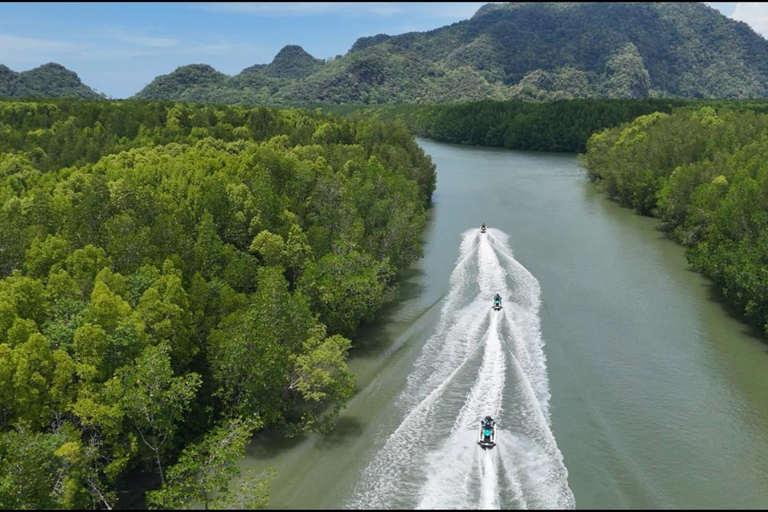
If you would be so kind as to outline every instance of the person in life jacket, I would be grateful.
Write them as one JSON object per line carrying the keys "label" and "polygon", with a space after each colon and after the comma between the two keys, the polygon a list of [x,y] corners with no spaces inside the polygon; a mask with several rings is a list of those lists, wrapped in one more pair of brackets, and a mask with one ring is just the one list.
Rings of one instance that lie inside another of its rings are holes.
{"label": "person in life jacket", "polygon": [[483,435],[486,437],[490,437],[492,433],[492,430],[494,425],[494,421],[492,417],[488,416],[485,417],[485,418],[481,423],[482,426],[484,431],[483,430]]}

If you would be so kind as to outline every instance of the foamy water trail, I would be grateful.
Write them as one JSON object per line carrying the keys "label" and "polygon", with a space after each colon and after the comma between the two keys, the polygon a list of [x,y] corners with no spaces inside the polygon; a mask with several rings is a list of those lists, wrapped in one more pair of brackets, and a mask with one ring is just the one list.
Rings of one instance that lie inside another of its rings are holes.
{"label": "foamy water trail", "polygon": [[[494,228],[483,235],[474,229],[463,234],[458,257],[435,331],[425,343],[397,403],[402,415],[400,423],[364,471],[348,506],[355,508],[484,508],[575,508],[573,495],[567,484],[567,471],[549,426],[549,388],[539,319],[540,289],[538,282],[512,255],[507,235]],[[488,414],[497,419],[498,435],[496,448],[484,450],[476,443],[480,420]],[[496,312],[490,308],[495,292],[503,296],[503,310]]]}

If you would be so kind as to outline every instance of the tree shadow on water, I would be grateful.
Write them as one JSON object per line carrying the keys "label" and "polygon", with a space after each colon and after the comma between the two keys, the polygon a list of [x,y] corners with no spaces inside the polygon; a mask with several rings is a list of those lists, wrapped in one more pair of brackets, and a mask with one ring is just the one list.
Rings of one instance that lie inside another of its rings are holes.
{"label": "tree shadow on water", "polygon": [[318,449],[323,450],[332,449],[340,445],[345,444],[352,440],[361,436],[363,431],[363,423],[354,418],[345,416],[340,416],[336,421],[334,429],[330,432],[319,436],[315,445]]}
{"label": "tree shadow on water", "polygon": [[[404,323],[396,318],[403,313],[407,313],[409,306],[408,302],[421,296],[425,288],[422,277],[425,273],[424,270],[416,268],[404,271],[398,281],[398,289],[396,297],[382,307],[377,313],[373,322],[361,324],[353,338],[353,346],[350,352],[350,357],[374,358],[380,355],[394,342],[395,338],[388,327]],[[424,311],[418,311],[409,322],[415,321],[422,315]]]}
{"label": "tree shadow on water", "polygon": [[285,429],[277,427],[267,429],[256,434],[250,443],[246,444],[246,452],[247,456],[257,460],[270,459],[295,448],[311,436],[316,436],[315,447],[322,450],[331,449],[361,435],[363,431],[363,423],[353,417],[338,416],[333,430],[325,434],[311,434],[301,433],[291,438],[285,437]]}
{"label": "tree shadow on water", "polygon": [[[710,302],[717,304],[721,307],[726,316],[738,322],[742,328],[740,329],[742,334],[757,339],[768,347],[768,339],[766,339],[766,333],[757,325],[751,322],[747,316],[737,307],[728,302],[721,289],[709,277],[705,276],[706,280],[701,284],[707,289],[707,297]],[[691,268],[689,271],[700,275],[704,275]]]}
{"label": "tree shadow on water", "polygon": [[308,435],[302,433],[291,438],[285,437],[285,428],[276,427],[266,429],[257,433],[253,438],[251,442],[246,445],[246,452],[247,456],[257,459],[268,459],[294,448],[307,439]]}

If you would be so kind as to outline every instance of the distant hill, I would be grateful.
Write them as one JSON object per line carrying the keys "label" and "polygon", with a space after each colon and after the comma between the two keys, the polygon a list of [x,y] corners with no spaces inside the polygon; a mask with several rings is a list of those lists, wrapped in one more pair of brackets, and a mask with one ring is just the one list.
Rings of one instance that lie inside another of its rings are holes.
{"label": "distant hill", "polygon": [[574,2],[485,4],[471,19],[426,32],[413,32],[395,36],[382,34],[358,39],[345,56],[327,61],[314,58],[297,45],[283,47],[271,64],[254,65],[231,77],[203,65],[185,66],[157,78],[134,97],[138,98],[277,105],[359,103],[363,104],[456,102],[485,99],[647,98],[652,97],[703,98],[768,98],[768,42],[746,24],[731,19],[702,3],[586,3]]}
{"label": "distant hill", "polygon": [[101,99],[107,97],[97,92],[81,82],[77,74],[56,63],[49,63],[33,69],[19,73],[12,70],[5,66],[0,64],[0,97],[10,97],[17,98],[33,96],[51,98],[62,98]]}
{"label": "distant hill", "polygon": [[[324,61],[314,58],[304,50],[301,46],[295,45],[289,45],[282,48],[270,64],[259,68],[258,72],[277,78],[299,79],[304,78],[319,70],[324,63]],[[246,68],[241,75],[257,71],[252,68]]]}

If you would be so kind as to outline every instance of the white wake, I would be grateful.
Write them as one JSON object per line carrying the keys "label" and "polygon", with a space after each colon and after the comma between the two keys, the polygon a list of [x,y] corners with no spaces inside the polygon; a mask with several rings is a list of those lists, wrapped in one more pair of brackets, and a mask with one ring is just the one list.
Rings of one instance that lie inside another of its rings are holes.
{"label": "white wake", "polygon": [[[474,230],[464,232],[458,259],[434,334],[426,342],[397,404],[403,413],[402,421],[364,471],[348,506],[352,508],[486,509],[511,508],[575,508],[574,497],[567,483],[567,471],[550,429],[549,402],[550,396],[539,316],[540,290],[538,282],[513,256],[505,234],[495,229],[488,229],[486,235]],[[498,428],[497,447],[485,451],[477,445],[479,421],[487,415],[495,417]],[[503,309],[496,313],[490,307],[496,292],[503,297]]]}

